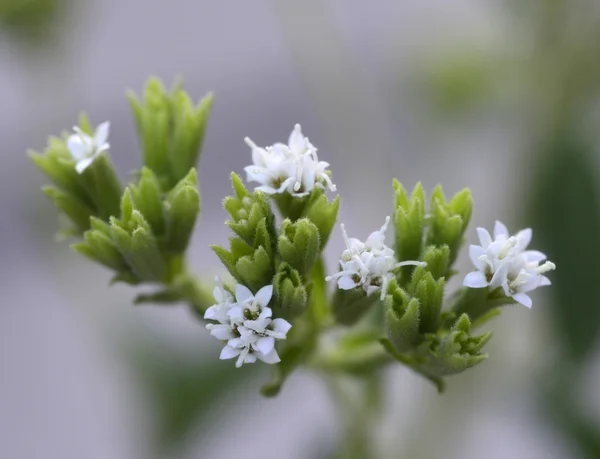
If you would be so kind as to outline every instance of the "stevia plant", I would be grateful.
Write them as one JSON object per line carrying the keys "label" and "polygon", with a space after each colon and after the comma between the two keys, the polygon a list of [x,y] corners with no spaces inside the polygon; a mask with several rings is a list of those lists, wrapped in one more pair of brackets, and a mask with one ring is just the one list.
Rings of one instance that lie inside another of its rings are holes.
{"label": "stevia plant", "polygon": [[363,379],[399,362],[426,378],[442,392],[446,378],[478,365],[489,357],[482,351],[492,332],[477,333],[476,329],[498,314],[503,306],[519,304],[531,308],[533,290],[551,283],[545,274],[556,268],[542,252],[527,249],[532,238],[531,228],[512,234],[498,221],[492,233],[477,227],[479,243],[467,247],[474,269],[463,277],[462,288],[448,293],[447,280],[459,274],[454,265],[465,244],[465,235],[472,213],[473,200],[467,188],[448,199],[439,185],[427,196],[420,182],[409,193],[397,179],[393,183],[394,206],[382,226],[363,239],[349,237],[343,224],[339,225],[346,248],[339,257],[339,268],[328,272],[322,255],[336,227],[340,199],[327,162],[321,161],[314,146],[296,124],[287,141],[262,148],[246,137],[253,162],[244,169],[246,182],[234,171],[230,177],[234,193],[223,200],[230,235],[228,247],[210,246],[230,276],[226,283],[217,278],[210,296],[211,279],[197,279],[187,270],[186,252],[201,209],[196,170],[212,102],[210,93],[196,105],[178,84],[169,92],[158,79],[150,79],[141,100],[131,92],[128,96],[140,138],[142,164],[125,187],[120,183],[109,156],[109,122],[104,122],[94,129],[84,115],[72,132],[51,138],[43,153],[30,152],[32,160],[54,183],[42,190],[71,224],[62,231],[77,240],[72,249],[113,272],[113,282],[153,285],[155,292],[136,296],[134,303],[188,303],[211,335],[223,344],[220,359],[233,360],[236,367],[257,362],[274,366],[273,378],[262,387],[263,395],[276,396],[288,376],[299,367],[311,368],[327,378],[341,374]]}

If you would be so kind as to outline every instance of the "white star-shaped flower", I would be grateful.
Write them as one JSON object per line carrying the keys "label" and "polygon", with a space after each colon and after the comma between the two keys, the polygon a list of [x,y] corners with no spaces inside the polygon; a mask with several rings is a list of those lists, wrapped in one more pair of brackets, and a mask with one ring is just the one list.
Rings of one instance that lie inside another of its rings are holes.
{"label": "white star-shaped flower", "polygon": [[385,245],[385,234],[390,221],[389,215],[381,229],[370,234],[365,243],[355,238],[349,238],[342,223],[341,227],[344,239],[347,248],[342,253],[339,261],[341,270],[334,275],[326,277],[326,281],[337,280],[338,288],[346,290],[362,287],[368,295],[380,290],[382,301],[385,297],[389,283],[394,277],[394,270],[402,266],[411,265],[425,265],[425,262],[413,261],[396,262],[394,250]]}
{"label": "white star-shaped flower", "polygon": [[268,307],[273,291],[272,285],[261,288],[255,295],[246,287],[240,284],[236,284],[235,299],[218,284],[215,288],[215,298],[219,303],[209,308],[205,314],[205,319],[216,320],[219,324],[210,324],[206,326],[216,338],[227,342],[220,355],[220,359],[229,359],[237,357],[236,367],[240,367],[245,363],[254,363],[257,359],[270,364],[278,363],[280,359],[275,348],[275,340],[284,340],[292,325],[282,318],[272,319],[272,310]]}
{"label": "white star-shaped flower", "polygon": [[531,308],[532,301],[527,293],[541,286],[550,285],[550,280],[542,274],[556,268],[553,262],[546,261],[546,255],[541,252],[533,250],[526,250],[532,238],[532,230],[528,228],[518,232],[515,236],[511,236],[505,225],[498,221],[495,224],[493,240],[489,232],[483,228],[477,228],[480,245],[471,245],[469,249],[470,258],[477,270],[468,274],[462,284],[471,288],[482,288],[489,287],[493,289],[502,287],[506,295],[511,297],[517,302]]}
{"label": "white star-shaped flower", "polygon": [[215,277],[216,284],[213,293],[214,298],[218,303],[208,308],[205,313],[204,318],[208,320],[215,320],[217,324],[211,323],[206,325],[212,336],[222,341],[232,339],[236,337],[234,325],[229,316],[229,312],[235,303],[234,299],[232,294],[223,288],[222,284],[219,278]]}
{"label": "white star-shaped flower", "polygon": [[302,197],[307,195],[316,187],[324,189],[326,185],[331,191],[336,191],[336,187],[332,182],[327,171],[329,163],[318,160],[317,150],[302,133],[300,125],[298,123],[290,135],[287,145],[280,143],[264,148],[258,146],[250,139],[246,137],[245,141],[252,149],[253,165],[245,167],[248,181],[253,181],[261,184],[255,189],[271,194],[288,193],[296,197]]}
{"label": "white star-shaped flower", "polygon": [[96,129],[93,137],[84,132],[77,126],[73,128],[75,133],[68,138],[67,143],[68,150],[76,162],[75,170],[80,174],[102,153],[108,150],[110,146],[107,142],[109,134],[109,129],[110,123],[107,121],[99,125]]}

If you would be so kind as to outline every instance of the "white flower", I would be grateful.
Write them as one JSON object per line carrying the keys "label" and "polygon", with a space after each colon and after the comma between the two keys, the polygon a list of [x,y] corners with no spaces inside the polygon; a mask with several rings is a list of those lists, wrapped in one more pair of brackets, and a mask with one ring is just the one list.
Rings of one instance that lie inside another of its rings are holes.
{"label": "white flower", "polygon": [[527,293],[541,286],[550,285],[550,280],[542,274],[556,268],[553,262],[547,261],[541,264],[547,257],[541,252],[533,250],[526,250],[532,238],[532,230],[528,228],[518,232],[514,237],[510,235],[505,225],[498,221],[495,224],[493,240],[487,229],[477,228],[479,239],[481,245],[471,245],[469,251],[470,258],[477,270],[468,274],[462,284],[471,288],[480,288],[489,287],[493,289],[502,287],[506,295],[511,297],[517,302],[531,308],[532,301]]}
{"label": "white flower", "polygon": [[348,237],[344,225],[341,225],[344,240],[347,248],[342,253],[340,257],[340,271],[334,275],[326,277],[326,281],[337,280],[337,284],[340,289],[349,290],[361,286],[369,296],[376,291],[381,290],[381,300],[385,298],[388,284],[394,277],[393,271],[399,267],[409,265],[425,265],[425,263],[416,261],[410,261],[396,262],[394,250],[385,245],[385,234],[390,221],[389,215],[381,229],[370,234],[364,243],[357,239]]}
{"label": "white flower", "polygon": [[318,160],[317,150],[302,133],[300,125],[296,125],[290,136],[287,145],[280,143],[264,148],[259,147],[250,139],[246,137],[245,141],[252,149],[252,155],[253,165],[245,167],[248,181],[253,181],[261,184],[257,189],[268,194],[288,193],[296,197],[302,197],[308,195],[315,187],[322,188],[326,185],[332,191],[336,191],[336,186],[332,183],[327,170],[329,163]]}
{"label": "white flower", "polygon": [[109,133],[109,122],[108,121],[99,125],[96,130],[93,137],[84,132],[78,127],[74,127],[75,134],[71,135],[67,141],[67,147],[72,156],[76,161],[75,169],[80,174],[103,152],[109,149],[109,145],[107,141]]}
{"label": "white flower", "polygon": [[257,359],[270,364],[278,363],[280,359],[275,348],[275,339],[284,340],[292,325],[283,319],[272,319],[272,310],[267,306],[271,299],[273,291],[272,285],[261,288],[255,296],[246,286],[237,283],[235,299],[218,284],[215,288],[214,296],[219,303],[209,308],[204,315],[206,319],[216,320],[219,324],[210,324],[206,326],[216,338],[227,342],[220,355],[221,360],[237,357],[236,367],[240,367],[245,363],[254,363]]}
{"label": "white flower", "polygon": [[233,295],[224,289],[219,278],[215,277],[216,284],[213,293],[214,298],[218,303],[208,308],[205,313],[204,318],[210,320],[214,320],[218,322],[218,324],[207,324],[206,327],[214,337],[222,341],[232,339],[236,337],[234,326],[229,317],[229,311],[235,303]]}

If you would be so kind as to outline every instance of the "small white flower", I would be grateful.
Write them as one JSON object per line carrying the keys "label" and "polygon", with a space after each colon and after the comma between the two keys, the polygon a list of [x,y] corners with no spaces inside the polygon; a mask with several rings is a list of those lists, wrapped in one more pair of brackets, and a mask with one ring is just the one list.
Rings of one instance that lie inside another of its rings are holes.
{"label": "small white flower", "polygon": [[214,337],[223,341],[235,338],[235,334],[234,325],[231,321],[229,315],[229,311],[235,303],[233,295],[224,289],[219,278],[215,277],[216,284],[213,293],[214,298],[218,303],[208,308],[205,313],[204,318],[208,320],[213,320],[218,322],[218,324],[207,324],[206,327]]}
{"label": "small white flower", "polygon": [[99,125],[96,130],[93,137],[84,132],[77,125],[72,129],[76,132],[67,139],[67,146],[69,151],[76,162],[75,170],[80,174],[103,152],[109,149],[109,145],[107,142],[109,134],[109,122],[107,121]]}
{"label": "small white flower", "polygon": [[502,287],[506,295],[511,297],[517,302],[531,308],[532,301],[527,293],[541,286],[550,285],[550,280],[542,274],[556,268],[553,262],[547,261],[541,264],[547,257],[541,252],[533,250],[526,250],[532,238],[532,230],[528,228],[518,232],[514,237],[510,235],[505,225],[498,221],[495,224],[493,240],[489,232],[483,228],[477,228],[479,239],[481,245],[471,245],[469,249],[470,258],[477,270],[468,274],[462,284],[471,288],[480,288],[489,287],[493,289]]}
{"label": "small white flower", "polygon": [[317,150],[302,133],[300,125],[296,125],[290,136],[287,145],[280,143],[264,148],[259,147],[250,139],[246,137],[245,141],[252,149],[253,165],[245,167],[248,181],[253,181],[261,184],[257,189],[268,194],[288,193],[296,197],[302,197],[307,195],[316,187],[324,189],[325,185],[332,191],[336,191],[336,186],[332,183],[327,170],[329,163],[318,160]]}
{"label": "small white flower", "polygon": [[261,288],[255,296],[247,287],[240,284],[236,285],[235,298],[218,283],[215,289],[214,297],[219,303],[209,308],[204,315],[206,319],[216,320],[219,324],[210,324],[206,326],[216,338],[227,342],[220,355],[220,359],[230,359],[238,356],[235,367],[239,367],[246,363],[254,363],[257,359],[270,364],[278,363],[280,359],[275,348],[275,339],[284,340],[292,325],[284,319],[272,319],[272,310],[268,307],[273,291],[272,285]]}
{"label": "small white flower", "polygon": [[409,265],[425,265],[425,262],[411,261],[396,262],[394,250],[385,245],[385,234],[390,221],[389,215],[381,229],[370,234],[365,243],[355,238],[349,238],[342,223],[341,227],[344,239],[347,248],[342,253],[339,261],[341,270],[334,275],[326,277],[326,281],[337,280],[337,284],[340,289],[349,290],[361,286],[369,296],[376,291],[381,290],[381,300],[385,298],[389,282],[394,278],[394,270],[399,267]]}

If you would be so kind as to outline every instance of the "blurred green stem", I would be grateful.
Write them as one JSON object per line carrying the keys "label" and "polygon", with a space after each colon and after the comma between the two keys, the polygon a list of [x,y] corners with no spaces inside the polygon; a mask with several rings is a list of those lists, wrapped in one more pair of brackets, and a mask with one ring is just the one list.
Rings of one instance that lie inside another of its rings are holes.
{"label": "blurred green stem", "polygon": [[342,428],[342,435],[336,455],[336,459],[368,459],[378,457],[373,440],[374,427],[380,418],[382,405],[382,378],[381,372],[376,372],[368,376],[350,381],[344,380],[337,376],[328,375],[325,379],[333,399],[336,405]]}

